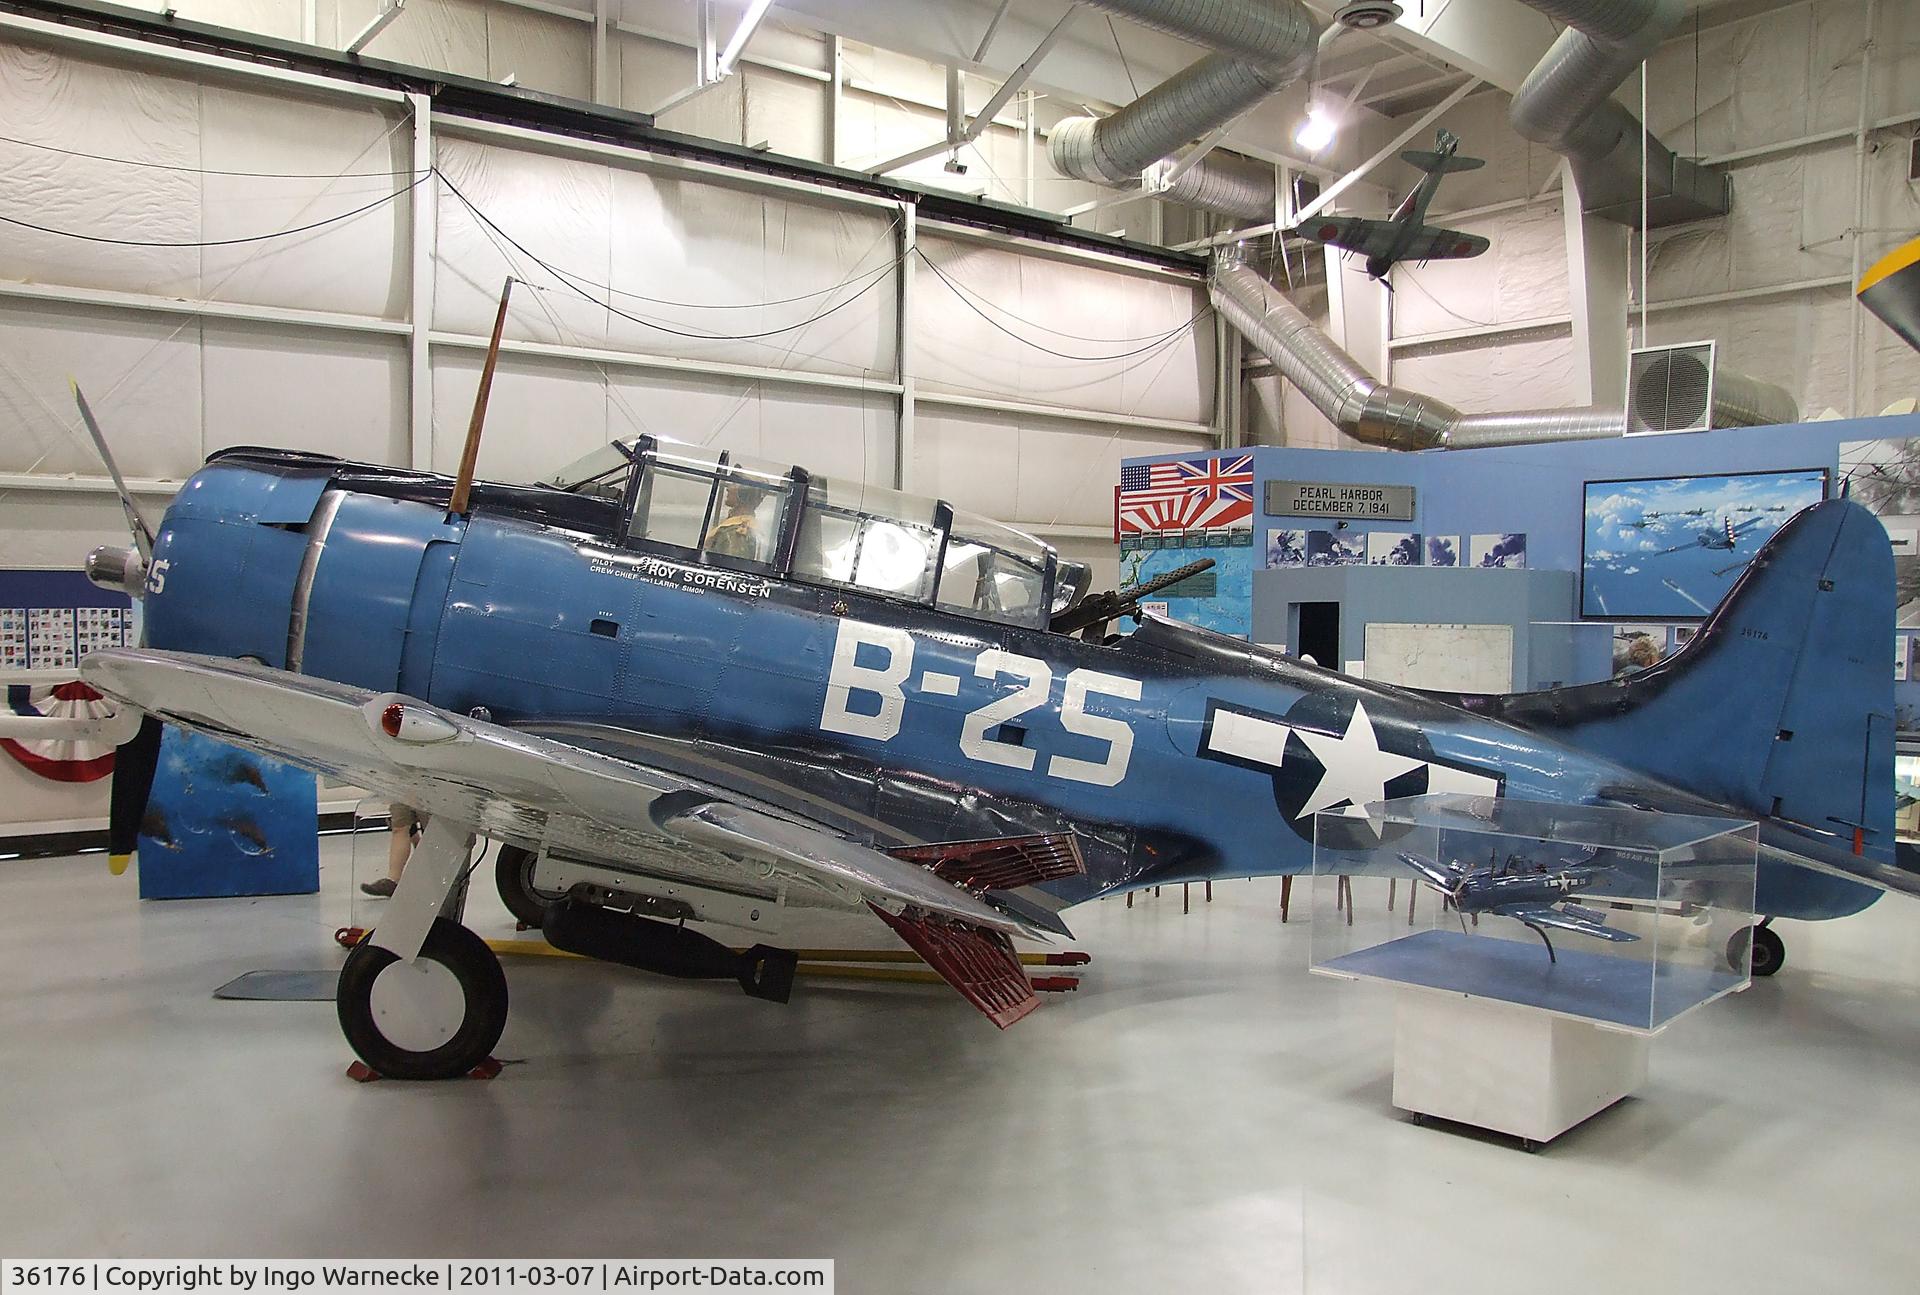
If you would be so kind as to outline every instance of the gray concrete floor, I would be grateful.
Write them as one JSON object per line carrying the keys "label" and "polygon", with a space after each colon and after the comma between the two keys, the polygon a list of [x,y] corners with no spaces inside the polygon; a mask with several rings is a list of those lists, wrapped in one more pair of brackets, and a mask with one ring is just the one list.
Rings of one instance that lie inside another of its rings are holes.
{"label": "gray concrete floor", "polygon": [[[787,1008],[749,1000],[728,985],[675,983],[606,966],[523,960],[508,966],[515,1010],[499,1053],[515,1062],[495,1082],[354,1085],[330,1004],[217,1002],[213,989],[248,969],[338,966],[330,932],[349,918],[350,845],[328,841],[320,896],[142,904],[99,858],[0,864],[0,1253],[22,1255],[834,1257],[841,1291],[1167,1291],[1914,1290],[1913,1200],[1920,1150],[1920,906],[1892,899],[1848,922],[1788,927],[1789,969],[1662,1035],[1644,1091],[1531,1156],[1502,1139],[1407,1123],[1390,1109],[1391,997],[1383,989],[1307,975],[1308,923],[1277,923],[1277,882],[1233,882],[1183,917],[1177,887],[1128,909],[1116,899],[1072,911],[1080,946],[1096,955],[1081,988],[1001,1034],[942,988],[803,985]],[[470,915],[483,934],[507,934],[506,914],[488,893]],[[1358,904],[1385,903],[1363,880]]]}

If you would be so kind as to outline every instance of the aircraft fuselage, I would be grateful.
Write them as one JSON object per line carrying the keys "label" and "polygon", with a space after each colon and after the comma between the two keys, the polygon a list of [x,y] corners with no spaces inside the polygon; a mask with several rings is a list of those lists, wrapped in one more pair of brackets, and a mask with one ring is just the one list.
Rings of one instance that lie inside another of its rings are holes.
{"label": "aircraft fuselage", "polygon": [[880,846],[1059,831],[1081,834],[1088,874],[1047,886],[1065,904],[1144,884],[1310,871],[1316,811],[1444,790],[1580,803],[1648,778],[1555,739],[1421,694],[1325,671],[1229,637],[1158,619],[1106,643],[961,615],[863,592],[714,567],[632,548],[582,500],[575,515],[540,516],[488,502],[515,488],[481,492],[471,517],[450,519],[417,474],[358,468],[362,489],[333,462],[214,460],[183,489],[160,529],[146,595],[148,645],[242,658],[377,690],[392,690],[588,749],[694,775]]}

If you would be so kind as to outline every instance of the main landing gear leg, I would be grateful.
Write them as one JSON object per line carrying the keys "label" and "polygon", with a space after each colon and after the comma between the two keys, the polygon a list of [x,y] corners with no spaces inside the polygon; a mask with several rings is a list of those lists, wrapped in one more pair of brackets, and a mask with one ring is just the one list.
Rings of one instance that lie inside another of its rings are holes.
{"label": "main landing gear leg", "polygon": [[464,904],[471,828],[441,814],[430,819],[378,927],[348,955],[336,992],[336,1007],[344,1035],[364,1063],[379,1075],[400,1079],[439,1079],[463,1076],[485,1064],[504,1027],[508,1008],[507,986],[498,959],[484,942],[458,921]]}
{"label": "main landing gear leg", "polygon": [[1756,925],[1736,932],[1727,945],[1726,957],[1730,966],[1738,970],[1750,950],[1750,971],[1753,978],[1769,977],[1777,973],[1784,964],[1785,956],[1784,941],[1770,927],[1771,918],[1767,917]]}

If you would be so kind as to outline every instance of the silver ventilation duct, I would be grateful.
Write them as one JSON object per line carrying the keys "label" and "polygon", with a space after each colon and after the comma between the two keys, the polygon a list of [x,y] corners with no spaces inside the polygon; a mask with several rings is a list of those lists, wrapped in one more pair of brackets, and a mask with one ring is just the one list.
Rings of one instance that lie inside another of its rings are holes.
{"label": "silver ventilation duct", "polygon": [[1442,401],[1380,383],[1269,283],[1245,266],[1217,257],[1210,287],[1213,305],[1338,429],[1361,442],[1394,450],[1457,449],[1620,436],[1625,428],[1625,413],[1617,409],[1539,410],[1492,414],[1465,414]]}
{"label": "silver ventilation duct", "polygon": [[1276,214],[1276,188],[1274,172],[1270,165],[1214,150],[1176,178],[1162,193],[1163,197],[1243,220],[1261,222],[1273,220]]}
{"label": "silver ventilation duct", "polygon": [[1715,375],[1712,399],[1712,426],[1716,428],[1743,426],[1769,426],[1793,423],[1799,420],[1799,407],[1794,397],[1780,386],[1721,368]]}
{"label": "silver ventilation duct", "polygon": [[1684,0],[1523,0],[1527,5],[1567,26],[1511,100],[1509,119],[1520,135],[1553,148],[1571,161],[1586,212],[1631,226],[1640,223],[1642,139],[1646,149],[1648,219],[1656,227],[1725,214],[1730,208],[1730,186],[1725,174],[1679,158],[1649,133],[1632,113],[1610,96],[1675,27],[1685,13]]}
{"label": "silver ventilation duct", "polygon": [[[1215,51],[1107,117],[1071,117],[1054,128],[1048,144],[1054,168],[1075,178],[1110,186],[1133,184],[1142,172],[1197,137],[1208,133],[1300,78],[1312,61],[1320,34],[1311,14],[1296,0],[1088,0],[1098,7]],[[1237,165],[1217,156],[1205,159],[1178,180],[1168,196],[1229,214],[1257,219],[1271,215],[1275,207],[1272,173],[1255,179],[1251,164]]]}

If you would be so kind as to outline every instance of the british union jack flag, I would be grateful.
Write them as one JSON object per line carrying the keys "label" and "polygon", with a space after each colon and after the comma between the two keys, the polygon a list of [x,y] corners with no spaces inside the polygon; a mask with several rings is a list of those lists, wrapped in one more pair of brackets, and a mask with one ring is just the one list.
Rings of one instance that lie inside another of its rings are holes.
{"label": "british union jack flag", "polygon": [[1222,528],[1250,522],[1253,511],[1253,454],[1247,453],[1123,466],[1116,498],[1117,520],[1116,532],[1120,535]]}

